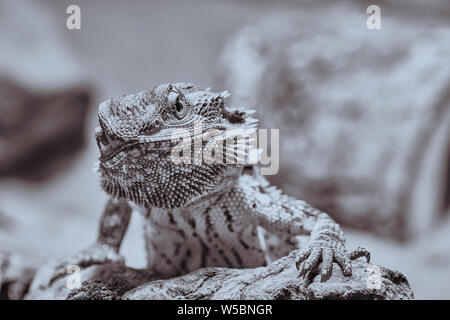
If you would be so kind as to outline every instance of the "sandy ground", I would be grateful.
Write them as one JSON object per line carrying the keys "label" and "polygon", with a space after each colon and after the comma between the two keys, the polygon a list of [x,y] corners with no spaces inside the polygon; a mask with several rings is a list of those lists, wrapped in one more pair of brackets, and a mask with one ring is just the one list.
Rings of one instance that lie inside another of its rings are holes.
{"label": "sandy ground", "polygon": [[[80,1],[82,10],[82,30],[70,31],[65,29],[65,9],[70,1],[44,1],[54,15],[56,23],[61,23],[61,33],[85,70],[87,79],[95,86],[96,92],[87,128],[88,146],[70,165],[64,173],[42,184],[35,184],[9,180],[0,182],[0,210],[12,218],[7,232],[0,232],[0,248],[19,253],[37,265],[51,258],[67,256],[85,247],[94,241],[99,217],[106,197],[98,185],[97,178],[92,169],[98,154],[93,135],[96,120],[94,107],[108,97],[135,92],[164,82],[189,81],[209,86],[214,82],[217,57],[227,37],[244,25],[257,19],[267,10],[279,10],[268,2],[255,6],[249,1],[219,1],[199,0],[177,1],[97,1]],[[373,252],[373,262],[406,273],[417,298],[426,299],[450,299],[450,220],[439,225],[431,232],[408,244],[400,244],[357,231],[346,230],[349,249],[365,243]],[[145,259],[138,214],[134,216],[123,247],[128,264],[142,268]]]}

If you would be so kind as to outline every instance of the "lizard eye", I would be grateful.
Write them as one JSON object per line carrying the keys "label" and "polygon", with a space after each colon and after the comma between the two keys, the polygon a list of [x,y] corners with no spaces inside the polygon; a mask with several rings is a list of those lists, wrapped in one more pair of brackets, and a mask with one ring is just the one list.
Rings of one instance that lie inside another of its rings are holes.
{"label": "lizard eye", "polygon": [[187,111],[187,109],[184,103],[180,98],[179,94],[172,92],[169,95],[168,99],[173,111],[173,112],[177,119],[181,119],[186,115]]}
{"label": "lizard eye", "polygon": [[156,118],[153,123],[154,128],[159,128],[161,126],[162,122],[159,118]]}

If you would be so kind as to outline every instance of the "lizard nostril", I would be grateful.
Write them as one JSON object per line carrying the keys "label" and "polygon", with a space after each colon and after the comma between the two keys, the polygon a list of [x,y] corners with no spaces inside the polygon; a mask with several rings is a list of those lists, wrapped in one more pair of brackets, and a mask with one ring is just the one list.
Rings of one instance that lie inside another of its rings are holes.
{"label": "lizard nostril", "polygon": [[108,151],[108,146],[110,143],[109,139],[108,139],[103,130],[100,126],[95,129],[95,136],[97,143],[99,149],[102,154]]}
{"label": "lizard nostril", "polygon": [[108,139],[104,133],[101,127],[99,125],[95,130],[95,137],[98,143],[100,143],[106,146],[107,145],[109,144],[109,140]]}

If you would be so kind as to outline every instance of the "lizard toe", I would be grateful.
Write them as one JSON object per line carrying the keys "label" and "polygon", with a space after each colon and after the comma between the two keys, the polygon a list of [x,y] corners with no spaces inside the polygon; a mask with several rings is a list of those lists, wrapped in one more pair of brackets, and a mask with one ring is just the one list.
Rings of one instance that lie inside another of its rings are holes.
{"label": "lizard toe", "polygon": [[344,276],[351,276],[352,274],[352,267],[351,262],[348,256],[345,252],[341,250],[334,253],[334,259],[341,269]]}
{"label": "lizard toe", "polygon": [[314,271],[319,263],[321,256],[321,254],[322,250],[320,246],[316,246],[311,250],[311,254],[309,256],[302,264],[300,268],[300,276],[301,276],[305,277],[308,273],[309,272]]}
{"label": "lizard toe", "polygon": [[333,265],[333,251],[329,248],[324,248],[323,250],[322,259],[321,278],[321,282],[325,282],[326,281],[331,277]]}
{"label": "lizard toe", "polygon": [[300,270],[300,266],[304,260],[305,261],[309,256],[311,251],[308,247],[308,249],[304,249],[298,252],[295,261],[297,270]]}

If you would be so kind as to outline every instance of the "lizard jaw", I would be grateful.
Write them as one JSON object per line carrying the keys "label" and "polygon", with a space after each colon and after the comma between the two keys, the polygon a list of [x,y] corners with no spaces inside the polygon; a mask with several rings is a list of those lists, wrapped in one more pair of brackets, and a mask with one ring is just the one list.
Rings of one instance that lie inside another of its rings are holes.
{"label": "lizard jaw", "polygon": [[155,141],[146,143],[142,143],[138,141],[133,142],[125,143],[119,145],[113,149],[109,149],[108,151],[101,152],[101,156],[99,158],[100,161],[103,162],[107,161],[115,157],[123,151],[128,153],[133,156],[133,150],[139,149],[144,152],[148,153],[154,151],[156,152],[161,151],[169,151],[171,147],[172,147],[179,143],[179,141],[167,140],[159,140]]}

